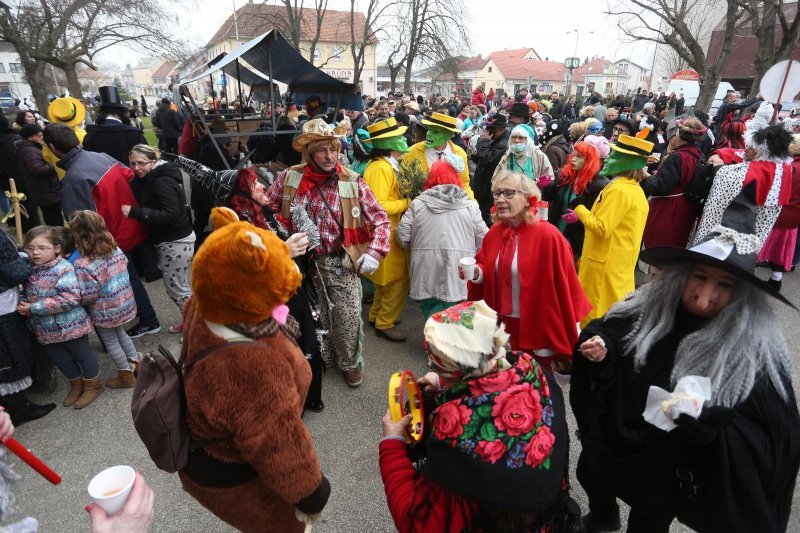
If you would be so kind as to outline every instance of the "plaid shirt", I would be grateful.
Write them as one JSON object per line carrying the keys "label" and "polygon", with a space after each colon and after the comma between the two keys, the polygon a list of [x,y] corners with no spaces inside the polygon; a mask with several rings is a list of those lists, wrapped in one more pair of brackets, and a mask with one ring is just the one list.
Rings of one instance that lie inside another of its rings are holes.
{"label": "plaid shirt", "polygon": [[[342,238],[339,224],[343,223],[342,207],[338,191],[338,184],[335,178],[317,187],[313,187],[303,194],[296,194],[294,204],[303,205],[320,232],[321,244],[316,251],[321,255],[342,252]],[[359,178],[358,184],[361,215],[372,237],[372,241],[365,253],[379,261],[388,253],[391,227],[386,213],[362,178]],[[268,204],[276,213],[280,212],[285,178],[287,171],[283,171],[267,192]],[[325,205],[320,193],[324,194],[330,210]]]}

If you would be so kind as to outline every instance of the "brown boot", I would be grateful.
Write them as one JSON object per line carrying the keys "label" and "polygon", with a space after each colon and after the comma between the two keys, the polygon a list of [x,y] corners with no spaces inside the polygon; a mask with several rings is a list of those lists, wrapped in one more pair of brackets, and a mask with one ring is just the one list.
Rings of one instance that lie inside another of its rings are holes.
{"label": "brown boot", "polygon": [[78,400],[74,404],[74,409],[81,409],[86,407],[92,403],[104,390],[98,374],[98,376],[92,379],[83,379],[83,391]]}
{"label": "brown boot", "polygon": [[387,329],[380,329],[376,328],[375,331],[377,336],[382,337],[390,341],[395,342],[402,342],[406,341],[406,335],[401,332],[396,327],[392,327]]}
{"label": "brown boot", "polygon": [[72,380],[69,380],[70,384],[70,389],[68,395],[63,399],[62,405],[66,407],[71,406],[76,402],[81,395],[83,386],[83,380],[81,376]]}
{"label": "brown boot", "polygon": [[109,389],[133,388],[136,382],[133,371],[129,370],[118,370],[118,377],[106,380],[105,384]]}

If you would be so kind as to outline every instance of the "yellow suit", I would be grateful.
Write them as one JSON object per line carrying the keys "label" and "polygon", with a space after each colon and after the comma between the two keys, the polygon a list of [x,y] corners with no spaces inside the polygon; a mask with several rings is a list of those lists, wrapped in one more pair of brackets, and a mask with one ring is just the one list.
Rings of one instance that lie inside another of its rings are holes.
{"label": "yellow suit", "polygon": [[[456,145],[452,141],[448,141],[451,150],[453,154],[461,158],[464,163],[464,168],[460,174],[462,188],[466,191],[468,196],[474,200],[474,194],[470,186],[469,170],[467,156],[463,149]],[[409,161],[414,159],[418,160],[422,169],[427,174],[429,170],[428,161],[425,152],[425,147],[424,142],[414,144],[410,147],[410,151],[405,155],[404,160]]]}
{"label": "yellow suit", "polygon": [[649,210],[649,206],[641,186],[636,180],[624,176],[620,176],[613,179],[601,192],[590,211],[584,206],[577,206],[575,213],[585,228],[585,239],[579,270],[579,279],[585,293],[594,307],[581,322],[581,327],[585,326],[593,319],[602,317],[611,306],[635,290],[634,271],[641,246],[642,238]]}
{"label": "yellow suit", "polygon": [[[42,155],[43,159],[52,165],[55,169],[59,180],[63,179],[66,171],[57,166],[59,159],[50,149],[49,147],[45,145],[42,150]],[[73,126],[72,129],[76,134],[81,145],[86,134],[84,130],[77,126]]]}
{"label": "yellow suit", "polygon": [[369,315],[370,322],[375,322],[376,329],[388,329],[393,327],[394,323],[401,313],[407,299],[409,286],[409,274],[404,250],[397,242],[395,236],[396,227],[411,201],[401,196],[394,168],[387,159],[378,159],[368,163],[363,176],[365,181],[389,217],[392,233],[389,252],[383,259],[377,271],[367,276],[375,285],[375,295]]}

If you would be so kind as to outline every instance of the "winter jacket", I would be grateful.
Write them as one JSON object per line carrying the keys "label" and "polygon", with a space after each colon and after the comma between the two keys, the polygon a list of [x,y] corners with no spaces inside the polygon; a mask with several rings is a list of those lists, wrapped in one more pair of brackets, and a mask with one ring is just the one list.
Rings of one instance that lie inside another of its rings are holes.
{"label": "winter jacket", "polygon": [[360,111],[358,118],[352,122],[352,128],[354,132],[360,129],[365,129],[366,125],[368,124],[369,120],[366,114]]}
{"label": "winter jacket", "polygon": [[491,181],[497,167],[501,159],[508,149],[508,144],[510,131],[506,130],[502,135],[493,139],[482,139],[477,142],[477,164],[473,178],[473,182],[476,200],[477,200],[484,219],[488,221],[490,210],[493,205],[493,200],[491,194]]}
{"label": "winter jacket", "polygon": [[19,255],[16,243],[8,235],[4,233],[0,237],[0,294],[10,289],[15,288],[25,282],[32,273],[32,269],[29,262]]}
{"label": "winter jacket", "polygon": [[556,136],[548,140],[542,148],[549,161],[552,168],[555,169],[561,169],[564,165],[568,156],[572,151],[572,148],[563,135],[556,135]]}
{"label": "winter jacket", "polygon": [[38,342],[44,345],[76,339],[88,334],[91,328],[90,319],[81,304],[80,286],[72,265],[65,259],[58,257],[51,262],[40,265],[33,265],[33,273],[25,284],[25,299],[31,304],[29,322]]}
{"label": "winter jacket", "polygon": [[141,221],[147,229],[150,242],[154,244],[178,240],[186,237],[193,231],[187,215],[186,199],[182,184],[182,175],[180,170],[175,164],[159,161],[149,173],[142,178],[143,182],[139,205],[132,206],[129,217]]}
{"label": "winter jacket", "polygon": [[134,175],[130,169],[121,165],[109,155],[87,151],[79,145],[63,156],[57,165],[66,170],[66,174],[62,184],[62,210],[67,220],[75,210],[85,209],[95,211],[103,218],[109,231],[121,249],[127,251],[143,242],[146,237],[145,229],[139,221],[125,217],[121,211],[121,205],[138,205],[129,184]]}
{"label": "winter jacket", "polygon": [[136,144],[146,144],[143,134],[136,126],[123,124],[119,121],[111,119],[106,119],[98,123],[87,127],[87,132],[82,144],[85,149],[89,151],[107,154],[124,165],[129,165],[129,152]]}
{"label": "winter jacket", "polygon": [[116,248],[111,256],[107,258],[98,257],[94,259],[82,256],[77,259],[74,266],[80,286],[81,304],[87,308],[92,324],[97,327],[106,328],[115,328],[125,324],[134,318],[137,310],[127,270],[127,259],[121,249]]}
{"label": "winter jacket", "polygon": [[423,192],[414,199],[397,226],[397,241],[411,253],[410,267],[411,271],[410,298],[417,300],[432,298],[447,302],[457,302],[467,299],[467,284],[458,278],[458,265],[461,258],[474,256],[480,248],[488,229],[475,202],[470,199],[461,187],[454,185],[438,185]]}
{"label": "winter jacket", "polygon": [[9,190],[9,179],[15,179],[18,190],[20,189],[25,190],[25,185],[21,178],[18,160],[16,154],[15,143],[21,140],[21,137],[9,128],[0,131],[0,191],[4,191]]}
{"label": "winter jacket", "polygon": [[47,205],[58,204],[61,200],[61,186],[55,169],[42,158],[42,145],[34,140],[22,139],[15,144],[16,153],[19,164],[20,175],[25,182],[27,192],[33,202],[39,205]]}
{"label": "winter jacket", "polygon": [[181,132],[181,123],[177,112],[171,108],[169,104],[162,103],[159,107],[153,125],[155,127],[160,128],[162,136],[167,139],[175,139],[179,137]]}
{"label": "winter jacket", "polygon": [[557,101],[552,101],[552,105],[549,111],[550,116],[555,120],[561,118],[563,106],[564,104],[561,100],[555,100]]}
{"label": "winter jacket", "polygon": [[476,88],[473,92],[471,98],[471,105],[484,105],[485,107],[486,102],[486,98],[484,92],[480,88]]}
{"label": "winter jacket", "polygon": [[569,122],[573,122],[577,120],[579,111],[577,105],[566,102],[563,104],[561,112],[561,118]]}
{"label": "winter jacket", "polygon": [[[55,169],[58,176],[59,180],[63,180],[65,175],[65,171],[57,165],[60,158],[47,146],[45,145],[42,150],[42,155],[43,159],[52,165]],[[79,143],[83,143],[84,139],[86,135],[86,131],[77,125],[70,127],[75,133],[78,138]]]}

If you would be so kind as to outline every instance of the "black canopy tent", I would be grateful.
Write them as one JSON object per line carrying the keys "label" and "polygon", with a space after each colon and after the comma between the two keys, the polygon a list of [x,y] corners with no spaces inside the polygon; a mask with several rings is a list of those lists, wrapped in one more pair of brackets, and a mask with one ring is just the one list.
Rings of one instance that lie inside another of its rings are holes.
{"label": "black canopy tent", "polygon": [[280,82],[288,85],[290,95],[304,99],[314,95],[319,96],[322,102],[338,111],[342,106],[348,109],[363,110],[363,103],[356,85],[343,82],[330,76],[312,65],[277,30],[272,29],[235,49],[204,71],[186,80],[181,81],[180,93],[192,115],[199,119],[212,140],[215,147],[223,161],[228,162],[217,142],[217,138],[285,134],[295,134],[297,130],[276,132],[275,117],[272,113],[272,131],[256,132],[240,132],[212,133],[195,101],[185,86],[220,71],[237,80],[241,96],[241,84],[256,87],[268,84],[272,110],[275,105],[275,93],[272,89],[274,82]]}

